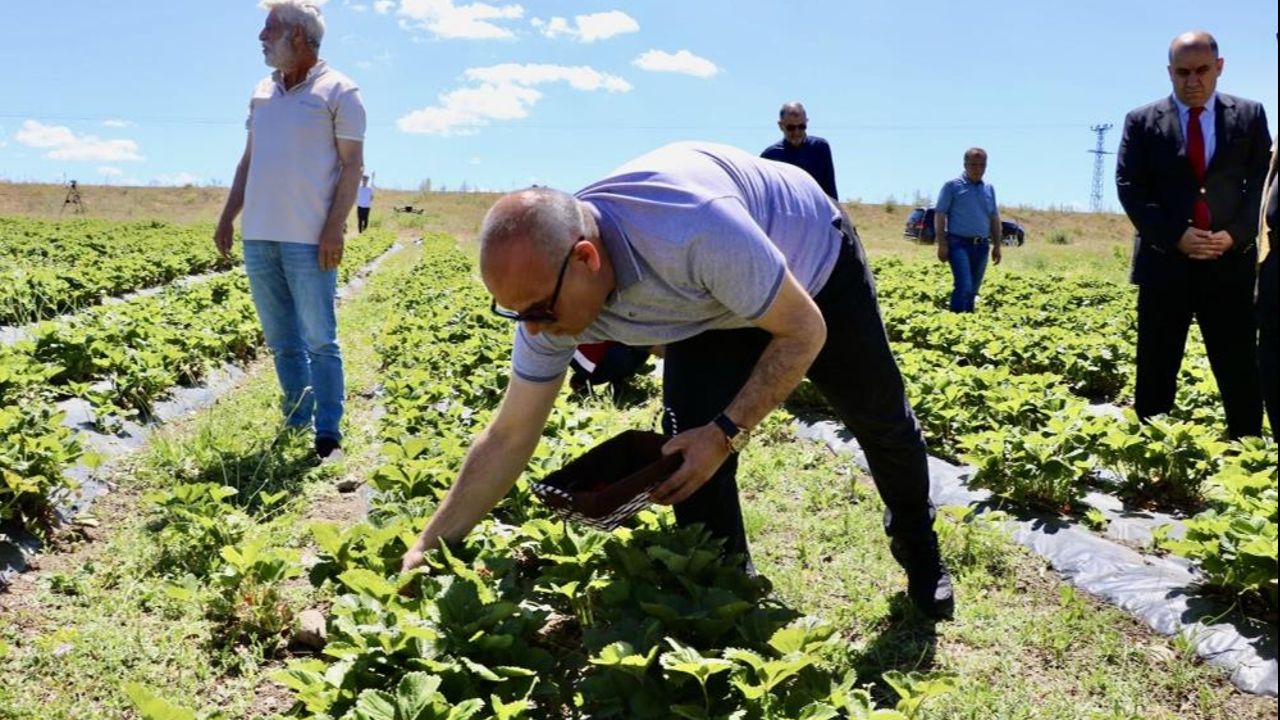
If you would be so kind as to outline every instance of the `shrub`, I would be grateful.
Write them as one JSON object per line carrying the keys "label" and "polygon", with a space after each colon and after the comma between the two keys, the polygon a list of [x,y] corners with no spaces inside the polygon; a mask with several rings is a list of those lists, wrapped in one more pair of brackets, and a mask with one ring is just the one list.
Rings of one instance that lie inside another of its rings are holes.
{"label": "shrub", "polygon": [[1260,597],[1273,614],[1277,608],[1277,514],[1278,510],[1275,448],[1266,446],[1261,440],[1251,439],[1243,442],[1241,452],[1228,460],[1222,470],[1207,483],[1206,490],[1211,508],[1186,521],[1186,534],[1180,539],[1169,538],[1170,526],[1163,526],[1156,531],[1157,546],[1196,562],[1206,575],[1208,586],[1247,597]]}

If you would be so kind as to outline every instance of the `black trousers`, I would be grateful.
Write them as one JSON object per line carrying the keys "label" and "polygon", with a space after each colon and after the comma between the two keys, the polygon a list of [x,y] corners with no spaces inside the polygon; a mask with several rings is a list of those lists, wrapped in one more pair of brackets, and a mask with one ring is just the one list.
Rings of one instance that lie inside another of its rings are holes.
{"label": "black trousers", "polygon": [[1277,376],[1280,372],[1277,366],[1277,314],[1280,301],[1277,291],[1278,277],[1279,248],[1273,247],[1259,269],[1258,295],[1256,306],[1259,332],[1258,365],[1266,410],[1274,437],[1280,444],[1280,425],[1277,421],[1277,410],[1279,405]]}
{"label": "black trousers", "polygon": [[371,208],[361,207],[357,207],[358,232],[362,234],[367,227]]}
{"label": "black trousers", "polygon": [[[930,501],[926,448],[922,432],[906,398],[904,386],[878,310],[874,282],[855,232],[847,237],[832,275],[815,299],[827,325],[827,341],[807,374],[863,448],[877,488],[886,505],[885,530],[892,536],[924,535],[930,532],[935,511]],[[669,411],[664,424],[670,433],[673,414],[677,431],[687,430],[707,423],[726,408],[744,384],[772,335],[757,328],[711,331],[668,346],[664,356],[664,401]],[[726,539],[725,552],[749,556],[736,481],[738,457],[732,454],[706,484],[674,509],[679,524],[704,523],[713,535]]]}
{"label": "black trousers", "polygon": [[1139,287],[1135,410],[1141,419],[1171,411],[1174,407],[1177,377],[1184,355],[1187,334],[1193,317],[1199,324],[1212,371],[1218,384],[1224,407],[1230,436],[1234,438],[1261,433],[1262,403],[1260,383],[1256,359],[1256,332],[1253,303],[1252,279],[1237,283],[1197,283],[1145,284]]}

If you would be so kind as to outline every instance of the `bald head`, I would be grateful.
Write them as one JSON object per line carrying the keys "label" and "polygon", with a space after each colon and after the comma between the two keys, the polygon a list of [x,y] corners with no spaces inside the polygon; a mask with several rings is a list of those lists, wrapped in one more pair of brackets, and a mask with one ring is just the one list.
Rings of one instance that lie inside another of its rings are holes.
{"label": "bald head", "polygon": [[1183,52],[1188,51],[1207,52],[1211,54],[1214,59],[1218,58],[1219,49],[1215,38],[1209,32],[1197,30],[1183,33],[1173,39],[1169,47],[1168,54],[1169,63],[1173,64],[1177,56]]}
{"label": "bald head", "polygon": [[804,143],[807,137],[807,114],[803,105],[798,102],[787,102],[780,109],[778,125],[784,136],[785,141],[789,144],[797,147]]}
{"label": "bald head", "polygon": [[780,120],[786,120],[788,115],[797,116],[802,118],[806,117],[806,111],[802,103],[798,102],[788,102],[783,104],[780,110],[779,115]]}
{"label": "bald head", "polygon": [[487,277],[513,262],[538,262],[546,265],[555,264],[571,245],[585,234],[585,222],[579,201],[568,193],[548,188],[533,188],[505,195],[494,204],[484,218],[480,231],[480,266],[482,275]]}
{"label": "bald head", "polygon": [[497,306],[510,311],[504,316],[519,320],[527,332],[534,334],[577,335],[584,331],[598,316],[614,286],[612,267],[602,242],[595,217],[588,206],[567,193],[547,188],[534,188],[506,195],[498,200],[485,216],[480,231],[480,268],[482,279]]}
{"label": "bald head", "polygon": [[1216,84],[1223,70],[1224,60],[1219,56],[1217,42],[1209,33],[1202,31],[1192,31],[1181,34],[1172,41],[1169,48],[1169,63],[1167,68],[1175,96],[1185,105],[1192,108],[1205,106],[1216,92]]}

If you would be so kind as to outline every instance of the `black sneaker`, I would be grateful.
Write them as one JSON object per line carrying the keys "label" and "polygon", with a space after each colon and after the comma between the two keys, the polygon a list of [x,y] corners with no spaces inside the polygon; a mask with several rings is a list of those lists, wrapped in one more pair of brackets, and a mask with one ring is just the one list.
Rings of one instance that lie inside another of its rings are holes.
{"label": "black sneaker", "polygon": [[317,458],[323,461],[331,457],[336,451],[340,457],[341,446],[339,440],[328,436],[319,436],[315,438],[314,451]]}
{"label": "black sneaker", "polygon": [[908,596],[916,607],[925,615],[934,619],[950,619],[954,612],[954,598],[951,576],[941,557],[935,533],[930,529],[926,536],[917,536],[909,538],[895,537],[891,539],[890,547],[891,553],[908,574]]}

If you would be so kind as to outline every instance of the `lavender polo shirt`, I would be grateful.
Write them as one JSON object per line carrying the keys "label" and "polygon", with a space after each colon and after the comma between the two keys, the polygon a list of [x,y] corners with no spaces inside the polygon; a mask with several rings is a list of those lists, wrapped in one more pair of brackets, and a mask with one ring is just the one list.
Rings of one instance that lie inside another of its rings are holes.
{"label": "lavender polo shirt", "polygon": [[797,167],[756,157],[733,147],[702,143],[671,144],[632,161],[576,194],[595,215],[616,276],[616,287],[594,322],[579,336],[530,335],[518,324],[513,343],[513,370],[517,376],[532,382],[550,382],[564,373],[578,344],[611,340],[638,347],[681,341],[706,331],[748,327],[772,306],[788,268],[811,297],[822,289],[834,266],[840,249],[839,210],[809,173]]}
{"label": "lavender polo shirt", "polygon": [[242,235],[245,239],[317,244],[334,196],[341,166],[336,139],[363,141],[366,125],[365,111],[355,82],[320,61],[309,72],[303,82],[286,91],[278,70],[258,84],[253,93],[246,125],[251,137],[250,162],[242,217]]}

